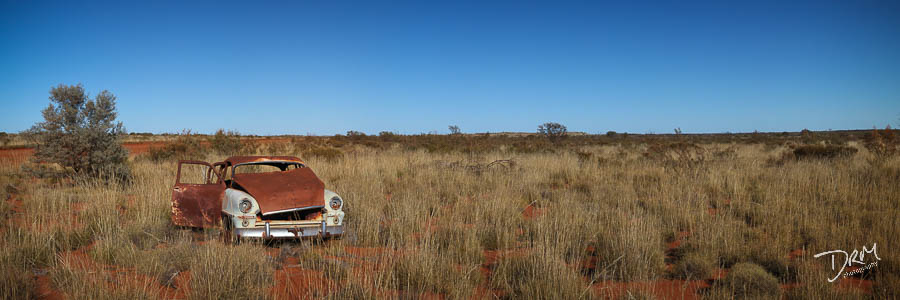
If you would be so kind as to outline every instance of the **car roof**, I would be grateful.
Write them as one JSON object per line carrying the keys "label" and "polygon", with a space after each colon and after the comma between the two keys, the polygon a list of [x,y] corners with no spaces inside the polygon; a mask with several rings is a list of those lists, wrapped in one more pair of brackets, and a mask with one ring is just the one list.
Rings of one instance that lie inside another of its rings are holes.
{"label": "car roof", "polygon": [[226,164],[234,165],[250,163],[280,162],[290,162],[295,163],[306,164],[300,158],[292,156],[232,156],[225,160]]}

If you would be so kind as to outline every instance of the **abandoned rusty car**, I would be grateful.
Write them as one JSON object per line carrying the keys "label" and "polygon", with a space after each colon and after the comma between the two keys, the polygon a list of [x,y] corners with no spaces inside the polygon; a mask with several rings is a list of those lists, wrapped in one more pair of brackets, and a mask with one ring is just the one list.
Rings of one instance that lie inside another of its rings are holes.
{"label": "abandoned rusty car", "polygon": [[343,234],[344,200],[337,194],[324,188],[324,184],[303,161],[296,157],[286,156],[235,156],[213,164],[201,161],[179,161],[172,196],[172,222],[179,226],[203,228],[222,226],[227,239],[233,242],[245,238],[261,238],[266,239],[320,237],[325,238],[338,237]]}

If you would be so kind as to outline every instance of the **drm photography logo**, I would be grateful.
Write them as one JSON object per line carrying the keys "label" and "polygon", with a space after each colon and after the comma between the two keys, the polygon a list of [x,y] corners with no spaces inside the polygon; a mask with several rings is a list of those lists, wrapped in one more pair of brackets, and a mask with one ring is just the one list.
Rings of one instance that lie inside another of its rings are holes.
{"label": "drm photography logo", "polygon": [[[862,250],[858,250],[854,249],[851,253],[843,250],[833,250],[819,253],[813,256],[817,258],[824,256],[829,255],[831,259],[831,270],[836,272],[835,276],[829,279],[828,282],[833,282],[841,277],[847,277],[857,275],[877,266],[879,261],[881,260],[877,253],[876,247],[878,243],[873,243],[870,249],[865,246],[862,247]],[[875,257],[872,261],[868,263],[866,261],[866,254],[872,254],[867,257]],[[851,268],[857,265],[862,266],[847,272],[843,272],[848,268]],[[839,261],[841,264],[839,270],[836,265]]]}

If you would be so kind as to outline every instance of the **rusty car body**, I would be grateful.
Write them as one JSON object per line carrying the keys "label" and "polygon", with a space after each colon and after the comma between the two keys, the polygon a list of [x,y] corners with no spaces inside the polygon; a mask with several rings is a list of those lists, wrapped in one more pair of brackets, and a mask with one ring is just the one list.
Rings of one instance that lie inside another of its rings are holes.
{"label": "rusty car body", "polygon": [[[324,188],[324,184],[301,159],[290,156],[235,156],[213,164],[201,161],[179,160],[172,196],[172,222],[178,226],[202,228],[223,227],[228,241],[238,241],[242,238],[260,238],[267,239],[320,237],[324,238],[337,237],[343,235],[344,201],[338,194]],[[182,168],[189,165],[201,168],[203,178],[193,183],[183,179]]]}

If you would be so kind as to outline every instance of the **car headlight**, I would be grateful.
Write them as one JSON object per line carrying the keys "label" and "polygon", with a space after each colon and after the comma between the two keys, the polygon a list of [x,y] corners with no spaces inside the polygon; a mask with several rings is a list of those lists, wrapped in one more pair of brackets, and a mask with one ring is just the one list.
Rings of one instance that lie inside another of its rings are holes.
{"label": "car headlight", "polygon": [[245,198],[244,200],[243,198],[239,204],[239,208],[241,212],[246,213],[250,212],[250,211],[253,207],[252,203],[249,199]]}
{"label": "car headlight", "polygon": [[342,205],[342,201],[340,197],[336,196],[332,197],[329,204],[333,210],[337,210],[341,209]]}

